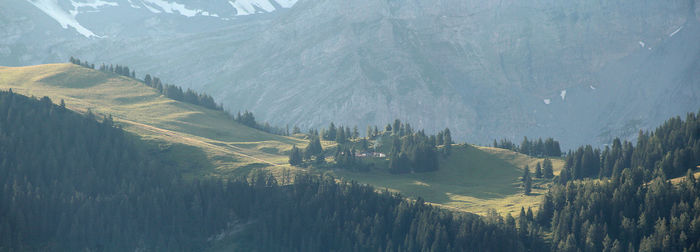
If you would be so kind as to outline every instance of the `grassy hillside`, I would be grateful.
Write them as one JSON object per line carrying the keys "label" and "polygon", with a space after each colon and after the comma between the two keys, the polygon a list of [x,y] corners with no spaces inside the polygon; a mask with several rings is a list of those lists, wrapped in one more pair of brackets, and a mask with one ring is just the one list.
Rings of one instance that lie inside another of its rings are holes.
{"label": "grassy hillside", "polygon": [[[145,139],[159,143],[160,147],[158,151],[171,153],[175,161],[194,166],[206,165],[205,169],[198,169],[191,175],[205,175],[226,176],[244,173],[254,168],[269,167],[275,172],[288,167],[285,152],[294,144],[305,146],[305,142],[297,139],[270,134],[241,125],[229,119],[224,112],[212,110],[166,98],[153,89],[133,79],[118,75],[94,70],[71,64],[50,64],[24,67],[0,67],[0,89],[10,89],[21,94],[37,96],[49,96],[56,104],[63,98],[68,108],[83,112],[90,110],[99,115],[112,115],[115,122],[129,131],[136,133]],[[191,147],[202,149],[206,155],[195,155]],[[209,159],[210,163],[201,158]]]}
{"label": "grassy hillside", "polygon": [[[517,214],[522,206],[535,208],[541,201],[548,180],[540,179],[535,179],[533,193],[528,196],[523,195],[520,181],[525,165],[529,165],[532,173],[537,162],[543,161],[543,159],[531,157],[508,150],[488,147],[481,147],[469,145],[454,145],[452,154],[448,157],[440,159],[440,169],[436,172],[404,174],[397,175],[381,171],[374,171],[366,173],[342,171],[338,170],[329,172],[337,176],[373,185],[379,188],[385,188],[413,198],[422,197],[426,201],[462,211],[484,214],[489,209],[495,209],[502,213],[512,213]],[[554,172],[556,176],[563,167],[564,162],[559,159],[553,159]]]}
{"label": "grassy hillside", "polygon": [[[0,89],[9,90],[26,95],[49,96],[56,104],[63,98],[68,108],[82,112],[89,110],[101,115],[112,115],[117,124],[153,143],[150,151],[174,162],[188,171],[189,177],[214,176],[228,177],[246,174],[252,170],[262,168],[267,169],[279,175],[284,169],[296,169],[288,166],[286,153],[294,143],[303,148],[307,142],[296,138],[278,136],[247,127],[230,120],[224,112],[212,110],[167,98],[136,80],[115,74],[106,73],[70,64],[52,64],[26,67],[0,67]],[[328,172],[344,179],[351,179],[401,193],[412,198],[421,197],[429,202],[449,208],[483,214],[490,208],[496,209],[500,212],[518,212],[521,206],[537,206],[548,181],[536,180],[532,196],[523,196],[519,180],[525,165],[529,165],[533,171],[536,163],[543,160],[502,149],[457,144],[453,149],[453,154],[440,160],[440,170],[436,172],[398,175],[389,174],[379,169],[366,173],[359,173],[336,170]],[[563,161],[553,160],[555,175],[563,167]],[[380,160],[377,167],[386,166],[386,160]],[[333,146],[331,142],[324,141],[324,147]]]}

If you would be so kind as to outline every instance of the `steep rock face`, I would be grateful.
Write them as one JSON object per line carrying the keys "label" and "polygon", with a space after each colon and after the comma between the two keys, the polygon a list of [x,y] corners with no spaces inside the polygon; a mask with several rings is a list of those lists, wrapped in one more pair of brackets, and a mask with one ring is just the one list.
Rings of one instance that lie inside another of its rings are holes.
{"label": "steep rock face", "polygon": [[[608,140],[601,130],[612,135],[626,133],[631,128],[653,125],[660,119],[647,113],[665,114],[697,109],[699,102],[666,105],[664,110],[654,104],[650,111],[628,112],[650,100],[662,99],[650,91],[677,86],[681,89],[694,86],[692,64],[655,51],[655,47],[674,49],[672,33],[698,34],[697,30],[680,28],[695,24],[691,14],[692,5],[690,1],[614,2],[506,1],[496,2],[444,0],[440,1],[310,1],[298,2],[298,7],[274,22],[268,30],[239,47],[223,67],[223,78],[204,88],[217,94],[234,107],[248,107],[275,123],[292,123],[308,126],[318,126],[332,120],[342,123],[385,123],[398,116],[431,131],[448,124],[457,135],[468,140],[483,143],[497,137],[519,137],[526,135],[563,137],[575,144],[589,142],[593,135],[603,142]],[[649,74],[660,62],[680,64],[678,69],[656,76],[655,81],[638,87],[634,85],[635,73],[647,68]],[[689,77],[684,81],[673,81],[683,75]],[[606,74],[616,68],[623,68],[615,74]],[[626,89],[641,89],[637,94]],[[693,38],[680,38],[688,43]],[[224,79],[233,79],[229,85]]]}
{"label": "steep rock face", "polygon": [[[0,10],[0,33],[8,34],[0,42],[0,64],[15,65],[65,61],[71,54],[92,61],[126,64],[142,72],[156,74],[168,82],[205,91],[213,95],[231,110],[251,109],[259,119],[279,125],[324,126],[331,121],[349,125],[384,124],[398,117],[430,132],[448,126],[458,139],[483,144],[500,137],[551,136],[561,139],[566,148],[585,143],[603,144],[616,134],[634,138],[637,129],[656,125],[669,116],[697,110],[700,106],[699,37],[700,0],[666,1],[571,1],[539,0],[535,1],[395,0],[333,0],[265,1],[278,10],[294,5],[291,9],[258,15],[243,15],[238,10],[253,6],[256,13],[267,13],[261,1],[233,1],[239,8],[226,1],[183,1],[181,5],[190,10],[200,10],[191,17],[155,4],[153,0],[118,0],[118,6],[103,6],[100,12],[85,11],[76,15],[76,20],[100,37],[87,38],[61,26],[30,3],[21,1]],[[158,14],[145,6],[160,8]]]}

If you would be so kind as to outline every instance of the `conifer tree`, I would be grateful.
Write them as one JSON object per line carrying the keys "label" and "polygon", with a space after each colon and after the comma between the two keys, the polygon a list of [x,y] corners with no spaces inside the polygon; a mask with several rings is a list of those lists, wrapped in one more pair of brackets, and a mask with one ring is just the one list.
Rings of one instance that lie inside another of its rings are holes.
{"label": "conifer tree", "polygon": [[553,172],[553,166],[551,160],[547,158],[546,157],[542,164],[543,172],[543,177],[549,179],[553,178],[554,177]]}
{"label": "conifer tree", "polygon": [[528,195],[530,194],[532,187],[532,179],[530,173],[529,167],[526,164],[522,178],[523,185],[524,191],[525,194]]}
{"label": "conifer tree", "polygon": [[326,130],[326,135],[324,135],[324,138],[325,140],[334,141],[336,140],[337,132],[337,130],[335,124],[332,122],[331,122],[329,127],[327,131]]}
{"label": "conifer tree", "polygon": [[296,146],[294,144],[290,152],[289,161],[290,165],[294,166],[298,166],[302,164],[303,160],[303,158],[301,152]]}
{"label": "conifer tree", "polygon": [[537,178],[541,178],[543,177],[541,165],[539,162],[536,164],[535,173],[535,177]]}
{"label": "conifer tree", "polygon": [[448,127],[444,131],[443,135],[445,148],[446,154],[448,154],[449,155],[451,153],[452,143],[451,133]]}

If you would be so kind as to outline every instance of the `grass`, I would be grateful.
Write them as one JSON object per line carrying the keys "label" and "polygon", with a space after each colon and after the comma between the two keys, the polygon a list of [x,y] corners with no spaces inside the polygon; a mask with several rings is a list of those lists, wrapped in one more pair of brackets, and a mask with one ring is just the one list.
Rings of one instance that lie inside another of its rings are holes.
{"label": "grass", "polygon": [[[535,187],[532,194],[527,196],[523,195],[520,181],[525,165],[529,165],[534,172],[534,165],[544,159],[530,157],[507,150],[487,147],[481,147],[469,145],[454,145],[452,154],[446,158],[440,159],[440,169],[436,172],[404,174],[398,175],[389,173],[385,170],[377,169],[366,173],[335,170],[327,173],[346,179],[352,179],[364,183],[373,185],[381,189],[385,188],[412,198],[422,197],[426,201],[448,208],[480,214],[484,214],[490,209],[494,209],[503,214],[508,213],[517,214],[521,207],[532,207],[536,209],[542,198],[549,181],[542,179],[535,179]],[[559,159],[552,159],[556,175],[563,166],[563,161]]]}
{"label": "grass", "polygon": [[[226,113],[168,99],[153,89],[131,78],[94,70],[71,64],[51,64],[24,67],[0,67],[0,89],[11,89],[17,93],[36,97],[49,96],[56,104],[63,98],[68,108],[84,113],[90,110],[99,115],[112,115],[116,123],[128,131],[134,133],[149,143],[148,151],[156,157],[172,160],[189,177],[222,177],[227,178],[244,176],[255,170],[264,169],[280,177],[288,173],[307,171],[287,165],[287,154],[293,145],[303,148],[308,142],[299,138],[278,136],[247,127],[232,121]],[[356,180],[382,189],[386,188],[412,198],[422,197],[426,201],[446,208],[483,214],[489,209],[495,209],[501,213],[517,213],[521,207],[537,207],[550,181],[536,179],[532,195],[523,195],[519,180],[525,165],[529,165],[532,171],[539,159],[502,149],[467,145],[455,145],[450,156],[440,160],[440,170],[436,172],[394,175],[381,168],[389,166],[386,159],[372,160],[378,168],[366,173],[337,170],[323,171],[346,180]],[[564,161],[553,158],[555,175],[561,170]],[[387,138],[379,151],[387,153],[390,145]],[[333,148],[335,143],[323,141],[324,148]]]}
{"label": "grass", "polygon": [[[272,170],[281,169],[293,169],[287,165],[286,152],[295,144],[301,146],[306,145],[306,141],[295,138],[278,136],[247,127],[230,120],[225,112],[212,110],[166,98],[153,89],[131,78],[94,70],[71,64],[50,64],[24,67],[0,67],[0,89],[6,90],[11,88],[14,92],[26,95],[40,97],[47,96],[57,103],[63,98],[68,108],[81,112],[89,110],[101,115],[112,115],[117,124],[149,141],[160,143],[168,143],[174,160],[187,166],[205,163],[196,161],[202,157],[193,157],[191,147],[202,149],[211,165],[197,169],[188,169],[192,176],[229,176],[229,174],[240,174],[251,167],[265,167]],[[241,167],[242,171],[233,171]]]}

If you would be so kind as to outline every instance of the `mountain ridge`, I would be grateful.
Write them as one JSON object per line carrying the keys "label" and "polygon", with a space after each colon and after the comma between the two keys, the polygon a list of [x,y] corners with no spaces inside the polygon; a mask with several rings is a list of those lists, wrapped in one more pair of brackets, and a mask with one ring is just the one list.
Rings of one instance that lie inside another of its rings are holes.
{"label": "mountain ridge", "polygon": [[[61,61],[75,54],[92,62],[113,62],[128,65],[162,77],[167,82],[209,93],[228,108],[252,110],[260,119],[279,125],[289,123],[306,128],[318,128],[332,121],[344,124],[382,125],[398,117],[433,133],[448,125],[459,140],[486,145],[496,138],[506,137],[516,141],[523,137],[555,137],[569,148],[595,140],[595,145],[607,145],[612,135],[633,139],[637,128],[649,129],[669,116],[693,111],[698,104],[697,55],[677,53],[697,51],[698,4],[694,1],[628,3],[616,2],[609,3],[532,1],[510,1],[484,4],[460,1],[359,1],[353,2],[304,0],[283,11],[243,17],[224,22],[207,17],[179,18],[159,14],[145,19],[145,27],[129,29],[119,25],[106,25],[110,37],[99,39],[75,38],[64,30],[50,31],[53,37],[45,42],[39,32],[23,33],[23,24],[35,21],[37,30],[52,21],[45,17],[28,20],[15,17],[28,11],[20,8],[1,16],[12,21],[6,38],[0,41],[0,65],[22,65]],[[669,62],[683,62],[676,69],[662,68],[663,72],[653,73]],[[617,104],[635,104],[627,108],[644,107],[637,111],[619,108]],[[644,100],[659,100],[655,106],[643,105]],[[690,90],[686,92],[664,92],[667,87],[672,90]],[[111,18],[104,18],[104,24],[111,24]],[[678,57],[694,57],[683,61]]]}

